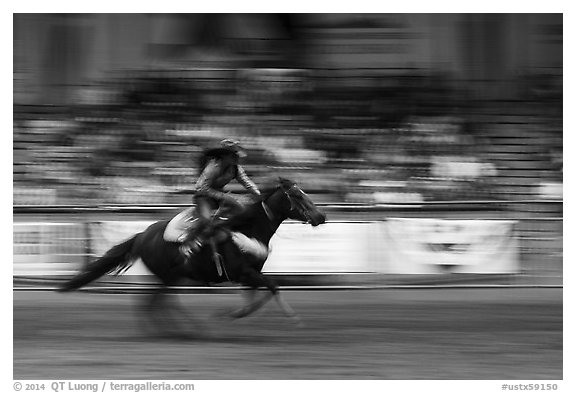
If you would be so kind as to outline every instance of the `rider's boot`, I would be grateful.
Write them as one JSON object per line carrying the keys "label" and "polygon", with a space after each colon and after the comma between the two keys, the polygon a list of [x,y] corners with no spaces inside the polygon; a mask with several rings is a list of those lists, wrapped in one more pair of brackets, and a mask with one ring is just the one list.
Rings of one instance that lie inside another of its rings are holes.
{"label": "rider's boot", "polygon": [[190,233],[180,247],[180,251],[185,258],[186,263],[190,263],[192,257],[200,252],[204,244],[208,244],[210,250],[211,258],[217,269],[220,276],[223,274],[222,269],[221,258],[217,251],[215,235],[216,229],[221,227],[223,223],[209,222],[200,226],[194,231]]}
{"label": "rider's boot", "polygon": [[199,253],[206,242],[211,239],[214,234],[215,229],[217,225],[212,221],[198,223],[197,227],[188,234],[180,247],[180,251],[185,257],[189,258]]}
{"label": "rider's boot", "polygon": [[188,260],[189,259],[194,255],[198,253],[203,245],[201,240],[197,238],[193,238],[195,239],[191,239],[187,240],[181,244],[179,249],[180,249],[181,254]]}

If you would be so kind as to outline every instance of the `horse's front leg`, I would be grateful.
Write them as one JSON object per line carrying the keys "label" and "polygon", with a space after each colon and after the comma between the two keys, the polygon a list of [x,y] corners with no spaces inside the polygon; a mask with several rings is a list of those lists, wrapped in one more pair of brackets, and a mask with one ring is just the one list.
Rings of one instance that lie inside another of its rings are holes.
{"label": "horse's front leg", "polygon": [[[258,272],[253,270],[245,276],[245,283],[252,287],[248,297],[248,304],[229,314],[235,318],[242,318],[255,312],[263,306],[274,296],[283,313],[299,325],[301,325],[301,321],[297,314],[281,295],[276,284],[272,280],[268,279]],[[266,287],[269,291],[259,298],[256,296],[257,288],[262,286]]]}
{"label": "horse's front leg", "polygon": [[289,304],[285,301],[283,297],[280,293],[281,292],[277,291],[274,296],[279,306],[285,315],[289,318],[296,323],[297,326],[303,326],[303,322],[297,314]]}
{"label": "horse's front leg", "polygon": [[[250,287],[249,297],[247,295],[247,304],[239,309],[232,311],[226,314],[233,318],[243,318],[257,311],[268,302],[277,291],[277,286],[273,281],[266,278],[259,272],[250,268],[244,270],[240,278],[240,282]],[[259,287],[266,287],[269,291],[265,292],[262,296],[258,297],[257,295]]]}
{"label": "horse's front leg", "polygon": [[244,306],[238,309],[233,311],[228,314],[231,317],[236,319],[245,317],[252,314],[261,308],[270,300],[273,295],[271,292],[266,292],[264,295],[258,298],[254,296],[251,298],[254,298]]}
{"label": "horse's front leg", "polygon": [[302,320],[290,305],[286,301],[279,291],[271,292],[267,292],[259,298],[256,298],[256,289],[251,290],[250,299],[247,305],[236,311],[234,314],[239,316],[237,317],[242,317],[251,314],[260,308],[273,297],[275,298],[281,310],[285,316],[289,318],[298,326],[303,326]]}

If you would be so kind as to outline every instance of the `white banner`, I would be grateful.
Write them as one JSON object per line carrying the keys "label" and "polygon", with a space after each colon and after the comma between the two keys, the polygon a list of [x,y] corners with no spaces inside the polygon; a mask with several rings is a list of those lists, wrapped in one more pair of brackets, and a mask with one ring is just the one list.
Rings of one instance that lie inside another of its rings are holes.
{"label": "white banner", "polygon": [[267,273],[311,273],[315,272],[328,273],[351,272],[367,272],[372,271],[370,253],[372,252],[370,238],[372,223],[329,223],[317,227],[289,222],[281,225],[271,242],[271,253],[264,267],[263,271]]}
{"label": "white banner", "polygon": [[519,272],[518,245],[514,233],[514,221],[411,219],[392,218],[383,224],[383,254],[385,273],[396,274],[428,274],[451,273],[501,274]]}

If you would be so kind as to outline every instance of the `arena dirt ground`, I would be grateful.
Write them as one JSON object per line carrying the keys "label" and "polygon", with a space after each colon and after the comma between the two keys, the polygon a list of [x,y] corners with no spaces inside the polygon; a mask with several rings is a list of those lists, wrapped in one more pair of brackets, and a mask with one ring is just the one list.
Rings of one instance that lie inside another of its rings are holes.
{"label": "arena dirt ground", "polygon": [[274,301],[255,315],[241,320],[231,321],[214,317],[213,312],[242,304],[240,293],[178,295],[182,304],[207,326],[203,328],[190,323],[189,332],[210,331],[211,338],[193,334],[190,338],[167,337],[142,329],[142,316],[135,307],[145,295],[131,294],[103,294],[84,292],[61,294],[50,292],[14,292],[13,311],[13,373],[14,379],[83,379],[208,380],[231,379],[267,380],[282,379],[370,379],[383,380],[442,379],[446,380],[491,379],[557,380],[563,378],[562,289],[545,288],[453,289],[314,291],[287,291],[283,294],[305,321],[299,328],[281,314]]}

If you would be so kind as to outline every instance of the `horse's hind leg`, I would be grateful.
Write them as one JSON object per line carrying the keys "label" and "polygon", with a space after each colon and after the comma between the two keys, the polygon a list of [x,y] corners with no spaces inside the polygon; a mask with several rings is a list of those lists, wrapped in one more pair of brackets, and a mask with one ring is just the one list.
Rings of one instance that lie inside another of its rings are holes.
{"label": "horse's hind leg", "polygon": [[152,328],[154,333],[158,335],[172,337],[188,339],[194,337],[210,337],[209,331],[201,321],[190,314],[182,305],[179,301],[178,295],[171,290],[168,286],[163,286],[151,294],[142,305],[143,314],[146,319],[144,327]]}
{"label": "horse's hind leg", "polygon": [[[192,336],[203,338],[208,338],[212,337],[211,331],[202,320],[198,318],[188,311],[182,304],[177,294],[173,293],[169,295],[171,302],[167,312],[171,313],[173,321],[178,321],[174,324],[177,325],[179,330],[178,335],[189,337]],[[193,332],[189,330],[193,328]]]}
{"label": "horse's hind leg", "polygon": [[163,306],[166,289],[164,286],[154,291],[151,295],[145,296],[140,308],[142,312],[143,328],[149,333],[151,328],[155,334],[166,332],[165,322],[161,315],[164,310]]}
{"label": "horse's hind leg", "polygon": [[164,285],[153,292],[151,295],[147,296],[141,307],[144,319],[143,326],[147,332],[162,336],[167,336],[171,337],[179,334],[180,330],[177,322],[174,318],[172,312],[172,305],[170,301],[169,288]]}

